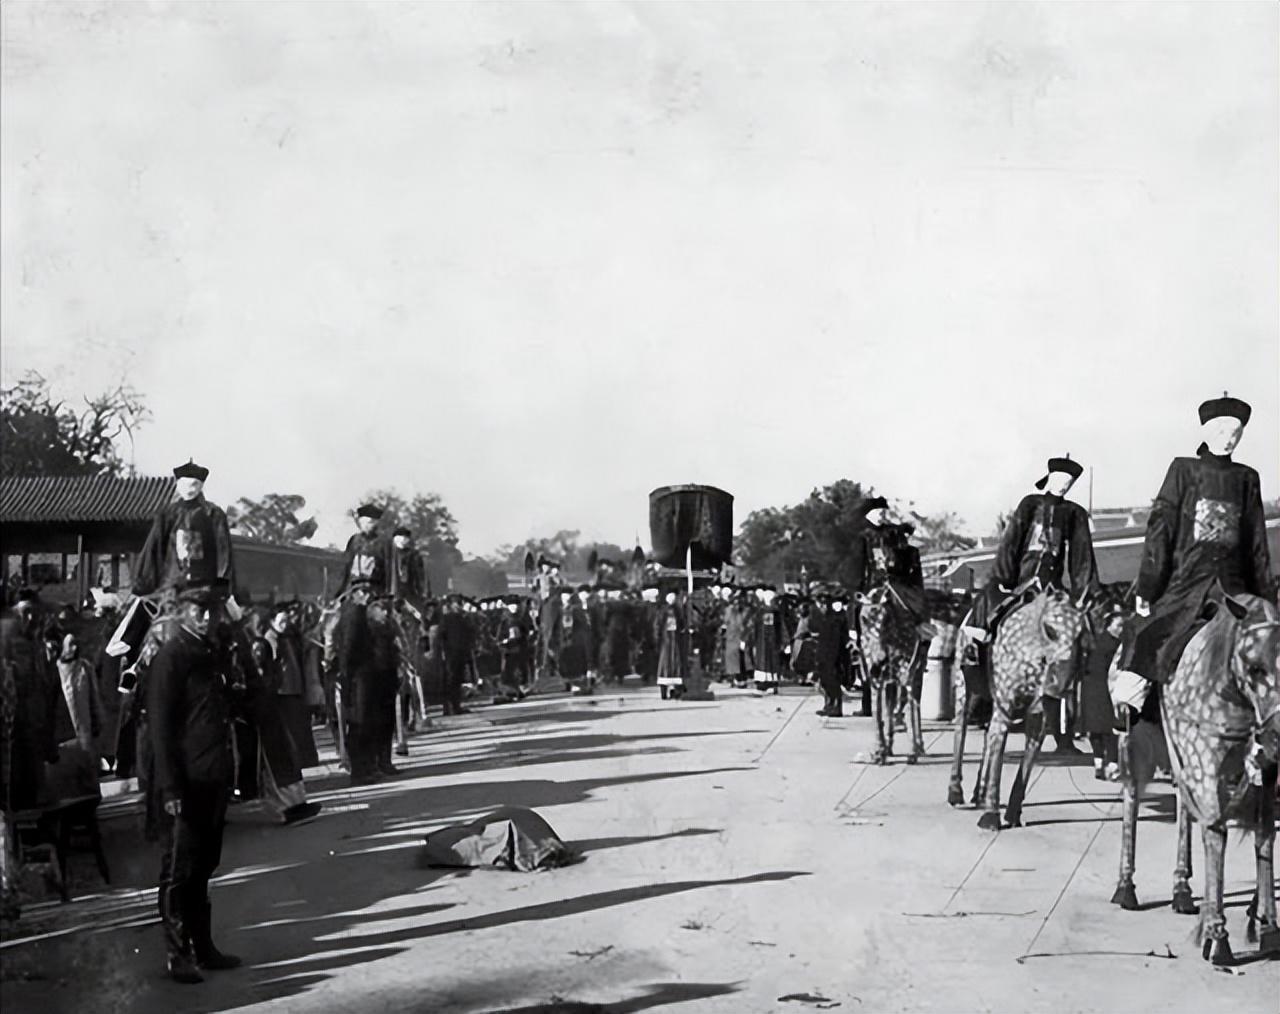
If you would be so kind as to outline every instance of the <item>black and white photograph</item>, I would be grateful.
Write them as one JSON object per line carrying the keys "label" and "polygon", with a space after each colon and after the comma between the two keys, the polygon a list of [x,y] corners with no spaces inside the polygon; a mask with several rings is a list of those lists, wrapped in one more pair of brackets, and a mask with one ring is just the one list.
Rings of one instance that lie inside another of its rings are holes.
{"label": "black and white photograph", "polygon": [[1276,847],[1280,799],[1280,4],[1258,0],[879,0],[8,0],[0,6],[0,1008],[7,1014],[806,1014],[1280,1014]]}

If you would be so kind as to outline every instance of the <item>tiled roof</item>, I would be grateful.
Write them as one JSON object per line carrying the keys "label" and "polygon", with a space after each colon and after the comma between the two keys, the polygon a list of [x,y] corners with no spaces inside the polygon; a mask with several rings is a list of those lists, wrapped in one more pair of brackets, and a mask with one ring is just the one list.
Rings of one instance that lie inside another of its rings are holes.
{"label": "tiled roof", "polygon": [[160,508],[174,499],[175,479],[168,477],[114,478],[110,477],[12,477],[0,479],[0,523],[140,522],[149,520]]}

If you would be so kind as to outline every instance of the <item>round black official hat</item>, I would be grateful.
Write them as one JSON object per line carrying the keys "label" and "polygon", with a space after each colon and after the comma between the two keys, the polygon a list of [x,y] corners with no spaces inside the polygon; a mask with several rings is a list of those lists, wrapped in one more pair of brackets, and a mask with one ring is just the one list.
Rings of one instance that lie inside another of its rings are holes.
{"label": "round black official hat", "polygon": [[1239,420],[1242,425],[1247,425],[1251,416],[1251,406],[1242,400],[1229,396],[1225,391],[1221,398],[1211,399],[1201,404],[1199,408],[1199,418],[1202,425],[1212,419],[1222,417],[1230,417]]}
{"label": "round black official hat", "polygon": [[196,464],[193,460],[189,459],[187,463],[181,464],[173,469],[173,474],[175,478],[189,478],[198,480],[202,482],[206,480],[209,474],[209,469],[203,466]]}

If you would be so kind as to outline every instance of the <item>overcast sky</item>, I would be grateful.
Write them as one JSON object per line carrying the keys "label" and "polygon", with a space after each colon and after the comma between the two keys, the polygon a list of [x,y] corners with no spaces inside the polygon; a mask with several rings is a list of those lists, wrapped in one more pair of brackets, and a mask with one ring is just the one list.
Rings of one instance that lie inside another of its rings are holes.
{"label": "overcast sky", "polygon": [[1256,406],[1237,458],[1260,468],[1266,497],[1280,496],[1280,115],[1276,4],[1105,5],[489,4],[9,4],[3,6],[1,329],[5,380],[37,368],[69,395],[126,379],[145,394],[155,419],[137,438],[137,468],[157,475],[191,455],[214,470],[206,491],[216,503],[272,491],[303,493],[322,522],[320,542],[345,538],[348,510],[373,485],[442,493],[471,553],[564,527],[623,543],[647,532],[647,492],[669,482],[711,482],[737,495],[736,513],[801,500],[811,488],[848,476],[932,511],[957,510],[979,534],[1063,451],[1095,467],[1095,505],[1142,504],[1153,496],[1171,456],[1195,451],[1198,402],[1228,389]]}

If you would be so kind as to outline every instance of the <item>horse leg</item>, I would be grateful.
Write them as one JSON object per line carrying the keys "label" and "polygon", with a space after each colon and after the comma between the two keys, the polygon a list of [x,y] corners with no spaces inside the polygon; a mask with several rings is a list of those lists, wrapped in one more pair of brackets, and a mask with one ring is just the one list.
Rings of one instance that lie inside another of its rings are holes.
{"label": "horse leg", "polygon": [[963,761],[969,705],[967,696],[962,686],[957,691],[957,704],[955,716],[953,720],[953,756],[947,800],[950,806],[959,806],[964,802],[963,785]]}
{"label": "horse leg", "polygon": [[883,684],[883,690],[886,700],[884,712],[886,716],[885,729],[886,759],[893,757],[899,698],[900,685],[894,680],[886,678]]}
{"label": "horse leg", "polygon": [[[884,727],[885,721],[885,685],[883,679],[877,679],[872,689],[873,703],[877,742],[872,759],[875,764],[883,766],[886,762],[886,748]],[[889,715],[889,721],[893,720]]]}
{"label": "horse leg", "polygon": [[1205,852],[1205,887],[1201,925],[1203,936],[1202,957],[1217,966],[1229,966],[1234,964],[1234,957],[1229,942],[1224,909],[1223,886],[1225,852],[1227,833],[1224,825],[1205,821],[1201,826]]}
{"label": "horse leg", "polygon": [[906,762],[914,764],[925,751],[923,741],[920,696],[922,689],[922,673],[918,679],[913,667],[910,678],[910,684],[907,689],[907,704],[911,741],[911,750]]}
{"label": "horse leg", "polygon": [[[1253,908],[1261,924],[1258,942],[1263,953],[1280,953],[1280,927],[1277,923],[1277,913],[1274,883],[1275,804],[1278,768],[1274,763],[1264,767],[1258,802],[1257,822],[1254,829],[1256,868],[1256,888]],[[1249,930],[1253,930],[1253,918],[1249,922]]]}
{"label": "horse leg", "polygon": [[1120,753],[1125,758],[1122,786],[1122,819],[1120,867],[1116,889],[1110,902],[1130,911],[1138,909],[1134,880],[1136,861],[1136,829],[1141,789],[1132,763],[1129,759],[1130,737],[1126,734],[1121,738]]}
{"label": "horse leg", "polygon": [[1178,846],[1172,901],[1172,908],[1175,913],[1187,915],[1197,915],[1201,909],[1194,903],[1190,882],[1193,871],[1192,864],[1192,821],[1189,807],[1182,791],[1178,790],[1176,794],[1177,812]]}
{"label": "horse leg", "polygon": [[395,726],[396,752],[397,756],[408,756],[409,752],[406,727],[405,710],[405,695],[397,688],[395,700]]}
{"label": "horse leg", "polygon": [[1000,817],[1000,788],[1003,757],[1008,731],[1008,718],[998,704],[994,708],[985,741],[983,767],[983,812],[978,821],[979,828],[989,830],[999,830],[1001,826]]}
{"label": "horse leg", "polygon": [[[1046,722],[1042,712],[1039,716],[1028,715],[1024,754],[1013,784],[1005,813],[1005,827],[1021,827],[1021,813],[1026,791],[1038,752],[1045,736]],[[1038,721],[1031,721],[1038,717]]]}
{"label": "horse leg", "polygon": [[[989,732],[989,722],[982,732],[982,747],[978,760],[974,788],[970,801],[972,806],[979,807],[985,795],[989,770],[986,759],[987,739]],[[981,699],[977,699],[972,703],[975,708]]]}

